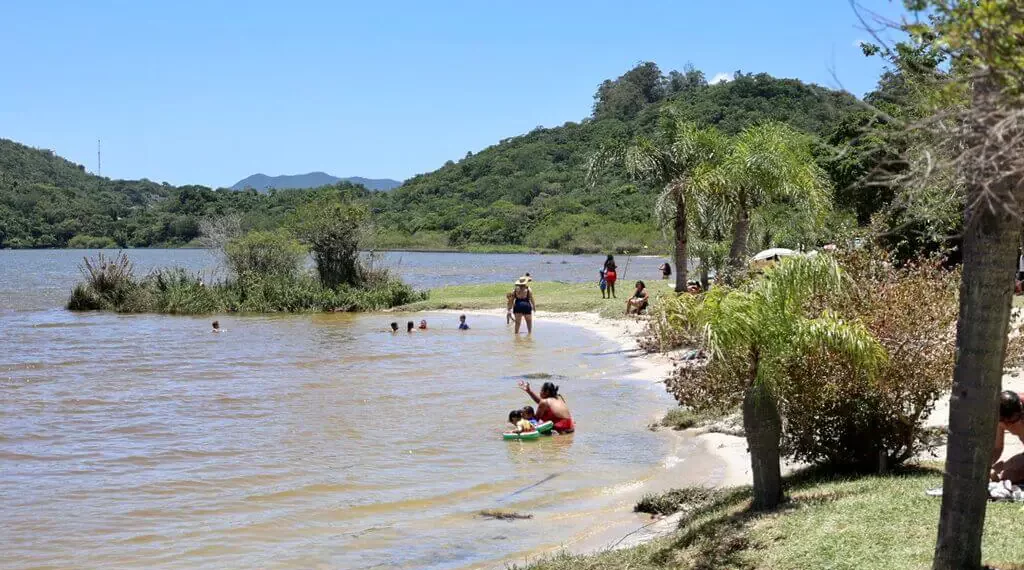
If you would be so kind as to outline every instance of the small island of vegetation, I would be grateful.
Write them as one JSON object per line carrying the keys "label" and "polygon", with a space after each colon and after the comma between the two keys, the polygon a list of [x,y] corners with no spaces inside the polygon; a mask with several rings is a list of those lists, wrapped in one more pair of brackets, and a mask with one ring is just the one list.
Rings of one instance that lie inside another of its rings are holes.
{"label": "small island of vegetation", "polygon": [[[211,248],[219,252],[228,274],[225,279],[207,284],[201,275],[180,268],[158,269],[145,276],[136,276],[128,256],[122,252],[111,258],[99,253],[95,259],[86,259],[82,267],[85,280],[75,287],[66,305],[69,310],[103,310],[120,312],[191,314],[233,312],[373,311],[425,300],[426,293],[416,291],[384,268],[374,266],[372,254],[368,262],[360,253],[361,236],[365,233],[366,210],[326,191],[318,200],[301,207],[282,229],[239,233],[237,219],[228,219],[206,225],[204,234]],[[307,269],[306,262],[311,254],[316,270]]]}

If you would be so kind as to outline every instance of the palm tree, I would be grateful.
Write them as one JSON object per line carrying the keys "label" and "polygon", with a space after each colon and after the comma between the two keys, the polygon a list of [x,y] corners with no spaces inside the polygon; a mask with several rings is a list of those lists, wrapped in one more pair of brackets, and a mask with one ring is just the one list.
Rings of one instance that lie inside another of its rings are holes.
{"label": "palm tree", "polygon": [[[971,164],[968,174],[962,249],[963,257],[957,336],[957,356],[950,402],[949,431],[941,508],[933,568],[937,570],[981,569],[981,545],[988,495],[986,488],[997,426],[998,395],[1001,387],[1013,290],[1013,271],[1018,235],[1021,228],[1020,208],[1024,191],[1019,183],[1020,174],[1014,163],[1017,149],[1005,142],[1010,136],[988,134],[987,129],[997,129],[990,123],[975,130],[965,142],[992,163]],[[983,78],[974,82],[974,106],[995,116],[990,106],[994,99],[991,78]]]}
{"label": "palm tree", "polygon": [[744,428],[751,456],[754,489],[753,508],[760,510],[775,508],[783,498],[780,461],[780,441],[783,427],[777,402],[785,379],[781,377],[787,359],[825,349],[844,356],[857,365],[873,371],[885,358],[884,348],[860,323],[848,322],[828,312],[816,318],[807,318],[808,303],[814,296],[841,293],[845,278],[835,260],[825,254],[812,257],[794,257],[785,260],[743,289],[716,287],[703,296],[680,296],[667,304],[670,323],[699,333],[710,358],[707,373],[717,375],[713,380],[727,382],[743,389],[742,411]]}
{"label": "palm tree", "polygon": [[630,177],[663,188],[656,205],[656,215],[663,224],[672,223],[675,238],[676,292],[685,292],[688,276],[688,213],[693,206],[690,202],[703,186],[700,181],[704,175],[712,170],[715,162],[721,159],[725,145],[725,138],[714,128],[699,128],[694,124],[683,121],[675,111],[670,109],[661,116],[658,140],[638,136],[629,146],[605,148],[592,159],[590,171],[592,176],[598,164],[610,160],[622,163]]}
{"label": "palm tree", "polygon": [[730,207],[732,218],[732,244],[730,250],[730,265],[734,268],[743,268],[747,257],[747,245],[751,222],[751,212],[769,202],[784,201],[819,212],[830,207],[830,189],[825,175],[813,160],[809,138],[780,123],[766,123],[747,128],[736,137],[729,153],[712,176],[720,187],[725,202]]}

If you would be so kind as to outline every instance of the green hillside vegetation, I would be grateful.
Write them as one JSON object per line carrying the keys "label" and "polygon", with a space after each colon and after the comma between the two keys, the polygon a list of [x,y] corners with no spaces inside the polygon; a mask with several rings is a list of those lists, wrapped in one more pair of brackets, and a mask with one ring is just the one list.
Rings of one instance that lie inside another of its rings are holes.
{"label": "green hillside vegetation", "polygon": [[[374,229],[367,245],[380,248],[598,251],[650,249],[669,252],[670,243],[652,216],[659,189],[628,180],[620,169],[608,169],[588,178],[589,163],[601,147],[656,132],[660,118],[670,106],[681,119],[714,126],[729,136],[751,125],[775,120],[813,136],[822,149],[818,158],[837,181],[849,179],[849,167],[828,169],[829,149],[853,136],[859,104],[851,95],[790,79],[779,79],[763,74],[738,73],[732,81],[709,86],[702,72],[693,69],[665,74],[654,63],[646,62],[597,87],[592,116],[554,128],[540,127],[413,178],[388,194],[341,182],[331,190],[367,206]],[[141,247],[198,245],[201,221],[238,214],[244,231],[276,229],[287,215],[328,190],[286,190],[261,193],[140,181],[113,180],[88,174],[84,168],[52,153],[0,139],[0,247]],[[864,221],[882,205],[874,204],[856,210]],[[853,211],[855,204],[838,204]]]}

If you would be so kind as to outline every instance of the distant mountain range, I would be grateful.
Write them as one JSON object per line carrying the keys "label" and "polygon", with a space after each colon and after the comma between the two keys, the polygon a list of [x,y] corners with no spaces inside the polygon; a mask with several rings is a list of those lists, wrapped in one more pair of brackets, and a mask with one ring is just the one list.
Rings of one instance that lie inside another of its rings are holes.
{"label": "distant mountain range", "polygon": [[242,190],[250,188],[263,192],[272,188],[279,189],[296,189],[315,188],[328,185],[332,185],[341,182],[349,182],[362,185],[370,190],[388,191],[400,186],[402,182],[391,179],[371,179],[360,177],[339,178],[323,172],[312,172],[307,174],[293,175],[269,176],[262,174],[255,174],[239,181],[230,187],[234,190]]}

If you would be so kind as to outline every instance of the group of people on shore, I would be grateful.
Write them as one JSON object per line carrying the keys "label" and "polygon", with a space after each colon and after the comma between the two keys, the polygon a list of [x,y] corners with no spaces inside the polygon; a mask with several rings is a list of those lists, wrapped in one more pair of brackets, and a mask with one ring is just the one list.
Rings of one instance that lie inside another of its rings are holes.
{"label": "group of people on shore", "polygon": [[[616,298],[615,291],[615,284],[618,279],[618,268],[613,255],[609,254],[599,271],[599,286],[603,299]],[[634,293],[626,300],[625,315],[640,314],[647,308],[649,302],[649,294],[646,289],[646,285],[641,279],[634,283],[635,288]],[[666,261],[659,268],[662,272],[663,278],[667,279],[671,274],[671,267]]]}

